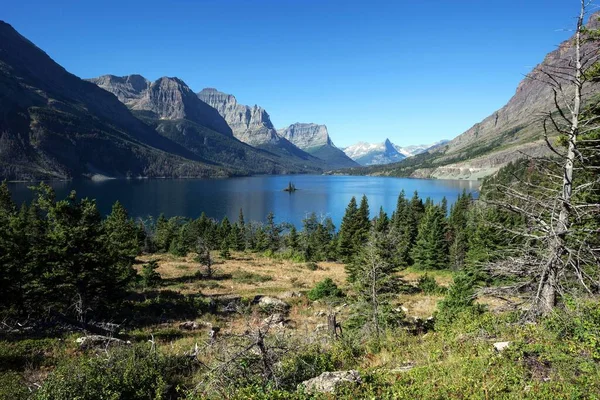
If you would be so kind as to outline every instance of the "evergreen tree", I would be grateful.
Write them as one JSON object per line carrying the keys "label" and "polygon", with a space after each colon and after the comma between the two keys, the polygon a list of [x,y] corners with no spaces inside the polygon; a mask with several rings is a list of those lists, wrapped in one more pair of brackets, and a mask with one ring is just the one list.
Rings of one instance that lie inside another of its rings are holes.
{"label": "evergreen tree", "polygon": [[393,214],[390,223],[390,234],[395,242],[394,263],[399,267],[405,267],[411,264],[410,251],[412,247],[412,240],[411,236],[413,227],[411,225],[415,220],[409,217],[410,211],[410,206],[409,202],[405,197],[405,193],[403,189],[398,197],[396,209]]}
{"label": "evergreen tree", "polygon": [[282,230],[281,226],[275,223],[274,217],[274,213],[270,212],[267,217],[267,222],[265,227],[266,231],[267,241],[267,248],[273,252],[279,250],[281,240],[280,235]]}
{"label": "evergreen tree", "polygon": [[160,214],[156,222],[155,228],[154,239],[157,251],[162,252],[166,252],[170,249],[172,240],[174,239],[176,232],[175,227],[171,221],[166,218],[164,214]]}
{"label": "evergreen tree", "polygon": [[342,220],[338,237],[338,255],[341,260],[345,262],[349,262],[355,253],[354,243],[354,239],[357,229],[357,223],[356,225],[358,209],[355,197],[352,197],[346,209]]}
{"label": "evergreen tree", "polygon": [[390,221],[387,214],[384,212],[383,207],[380,207],[380,210],[378,215],[375,220],[374,227],[375,231],[381,233],[387,233],[389,227]]}
{"label": "evergreen tree", "polygon": [[238,219],[236,224],[238,229],[236,233],[235,244],[236,250],[240,251],[244,251],[246,248],[246,236],[247,236],[245,220],[242,208],[240,208]]}
{"label": "evergreen tree", "polygon": [[390,244],[386,235],[373,231],[368,241],[356,257],[353,282],[353,287],[357,297],[357,301],[354,306],[354,312],[349,325],[367,330],[366,334],[378,341],[384,328],[398,323],[404,314],[393,311],[392,300],[397,295],[399,281],[395,274],[397,268],[387,255],[391,251],[385,248]]}
{"label": "evergreen tree", "polygon": [[140,232],[134,221],[130,219],[126,210],[118,200],[113,206],[111,212],[102,223],[105,235],[105,242],[112,257],[121,260],[124,266],[132,266],[135,258],[140,252],[140,242],[139,238]]}
{"label": "evergreen tree", "polygon": [[455,269],[459,269],[464,266],[466,254],[468,250],[468,218],[469,212],[472,202],[472,198],[471,194],[467,194],[465,189],[458,198],[451,208],[450,215],[448,221],[448,238],[450,258],[450,265]]}
{"label": "evergreen tree", "polygon": [[290,249],[296,252],[299,248],[299,236],[296,228],[293,224],[290,228],[289,233],[286,235],[285,240],[285,246]]}
{"label": "evergreen tree", "polygon": [[447,267],[448,263],[448,258],[446,236],[446,226],[445,217],[440,206],[433,205],[431,201],[427,201],[427,206],[423,217],[419,225],[418,233],[416,243],[412,250],[412,257],[416,266],[423,269],[442,269]]}
{"label": "evergreen tree", "polygon": [[146,288],[151,288],[156,287],[160,284],[161,280],[161,275],[156,271],[159,266],[157,260],[150,260],[148,263],[143,265],[141,275],[142,281],[142,285]]}

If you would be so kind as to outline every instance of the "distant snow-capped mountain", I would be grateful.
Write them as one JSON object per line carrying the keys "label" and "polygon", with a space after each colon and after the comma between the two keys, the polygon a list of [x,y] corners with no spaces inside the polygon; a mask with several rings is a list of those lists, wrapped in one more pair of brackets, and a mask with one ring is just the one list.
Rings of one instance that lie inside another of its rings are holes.
{"label": "distant snow-capped mountain", "polygon": [[394,144],[388,139],[382,143],[372,143],[360,142],[345,148],[343,150],[346,155],[363,166],[387,164],[397,162],[409,157],[425,152],[448,142],[446,139],[433,144],[423,145],[417,145],[402,147]]}

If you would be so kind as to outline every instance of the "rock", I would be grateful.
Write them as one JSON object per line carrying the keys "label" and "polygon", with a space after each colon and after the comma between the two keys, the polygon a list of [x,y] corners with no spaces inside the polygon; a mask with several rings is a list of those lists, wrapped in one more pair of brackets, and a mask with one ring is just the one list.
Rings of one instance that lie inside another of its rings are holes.
{"label": "rock", "polygon": [[320,310],[314,313],[315,318],[316,317],[323,317],[327,314],[326,313],[324,310]]}
{"label": "rock", "polygon": [[231,128],[235,137],[241,141],[254,146],[266,144],[277,144],[283,141],[290,143],[278,135],[271,121],[268,113],[262,108],[256,105],[252,107],[238,103],[235,96],[221,92],[213,88],[206,88],[197,94],[199,99],[218,111]]}
{"label": "rock", "polygon": [[390,373],[403,373],[409,371],[414,368],[414,364],[407,364],[400,367],[390,370]]}
{"label": "rock", "polygon": [[99,335],[88,335],[76,339],[76,343],[78,343],[82,349],[87,349],[103,347],[102,348],[117,346],[127,345],[132,344],[128,341],[125,341],[120,339]]}
{"label": "rock", "polygon": [[301,149],[317,157],[328,161],[328,165],[337,168],[357,167],[359,165],[349,157],[341,150],[334,145],[330,137],[326,126],[312,123],[295,123],[283,129],[279,129],[277,132],[280,136],[286,139]]}
{"label": "rock", "polygon": [[200,325],[194,321],[187,321],[185,322],[184,322],[179,325],[179,329],[184,330],[196,330],[200,328]]}
{"label": "rock", "polygon": [[354,385],[362,383],[362,381],[359,372],[355,370],[346,371],[324,372],[319,376],[303,382],[299,385],[299,388],[304,387],[307,393],[311,394],[318,393],[334,393],[339,386],[346,384],[354,384]]}
{"label": "rock", "polygon": [[133,75],[121,77],[107,75],[89,80],[100,87],[116,95],[125,105],[134,110],[151,112],[162,120],[176,120],[185,119],[190,120],[227,136],[233,136],[232,130],[222,116],[213,108],[204,102],[179,78],[164,77],[152,82],[139,75]]}
{"label": "rock", "polygon": [[408,313],[409,310],[405,306],[401,306],[400,308],[402,312],[403,311],[404,313]]}
{"label": "rock", "polygon": [[348,305],[349,304],[345,303],[335,308],[336,313],[337,312],[340,312],[342,309],[347,307]]}
{"label": "rock", "polygon": [[502,342],[497,342],[493,344],[493,347],[499,352],[501,352],[505,350],[512,342],[508,341],[504,341]]}
{"label": "rock", "polygon": [[279,297],[283,299],[292,298],[296,298],[303,297],[303,294],[299,292],[293,291],[289,291],[280,294]]}
{"label": "rock", "polygon": [[281,313],[274,313],[268,317],[263,320],[263,324],[268,325],[274,325],[279,324],[283,325],[285,321],[285,316]]}
{"label": "rock", "polygon": [[258,302],[259,306],[266,308],[278,310],[286,310],[290,308],[290,305],[283,301],[277,298],[273,297],[265,296],[263,296],[258,299]]}

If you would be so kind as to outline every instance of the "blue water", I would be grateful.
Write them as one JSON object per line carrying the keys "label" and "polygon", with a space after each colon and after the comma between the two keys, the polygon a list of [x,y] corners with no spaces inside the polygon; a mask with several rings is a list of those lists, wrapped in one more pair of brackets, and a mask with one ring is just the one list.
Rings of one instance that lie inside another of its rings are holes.
{"label": "blue water", "polygon": [[[422,198],[431,197],[436,203],[446,196],[450,205],[464,189],[476,194],[480,184],[471,181],[431,180],[381,177],[301,175],[291,176],[261,176],[215,180],[191,179],[123,180],[110,180],[101,182],[85,181],[54,182],[50,184],[56,191],[58,199],[64,198],[72,189],[81,197],[95,198],[101,213],[108,213],[113,203],[118,200],[126,207],[132,217],[157,216],[162,213],[168,216],[182,216],[196,218],[204,211],[209,217],[220,219],[226,216],[235,221],[241,207],[247,221],[264,221],[269,212],[273,211],[277,222],[288,221],[300,227],[302,219],[310,212],[315,212],[320,216],[330,216],[338,228],[346,206],[353,195],[359,200],[363,194],[367,195],[372,216],[376,214],[381,206],[390,214],[395,208],[398,195],[403,188],[409,198],[416,189]],[[26,183],[10,183],[9,187],[17,203],[30,200],[33,196]],[[291,180],[298,190],[292,194],[282,191]]]}

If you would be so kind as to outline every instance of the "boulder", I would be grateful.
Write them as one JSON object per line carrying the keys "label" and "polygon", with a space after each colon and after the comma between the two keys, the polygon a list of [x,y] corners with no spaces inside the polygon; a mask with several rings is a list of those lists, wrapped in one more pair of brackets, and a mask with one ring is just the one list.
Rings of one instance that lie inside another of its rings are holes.
{"label": "boulder", "polygon": [[504,342],[499,342],[493,343],[493,347],[497,350],[495,351],[501,352],[505,350],[512,342],[508,341],[502,341]]}
{"label": "boulder", "polygon": [[362,383],[362,381],[359,372],[355,370],[351,370],[347,371],[324,372],[317,377],[308,380],[301,383],[298,388],[303,387],[307,393],[311,394],[316,393],[334,393],[338,387],[347,384],[356,385]]}
{"label": "boulder", "polygon": [[285,322],[285,316],[281,313],[274,313],[268,317],[263,320],[263,324],[265,325],[269,325],[284,324]]}
{"label": "boulder", "polygon": [[88,335],[76,339],[76,343],[78,343],[82,349],[103,348],[126,345],[131,344],[129,341],[125,341],[120,339],[106,336],[98,335]]}
{"label": "boulder", "polygon": [[291,298],[298,298],[303,296],[302,293],[294,291],[287,291],[289,292],[284,292],[279,295],[279,297],[284,299]]}
{"label": "boulder", "polygon": [[184,322],[179,325],[179,329],[184,330],[196,330],[200,328],[200,325],[194,321],[187,321],[185,322]]}
{"label": "boulder", "polygon": [[285,302],[284,301],[274,297],[264,296],[263,295],[258,301],[259,306],[266,308],[280,310],[286,310],[290,308],[290,305]]}

